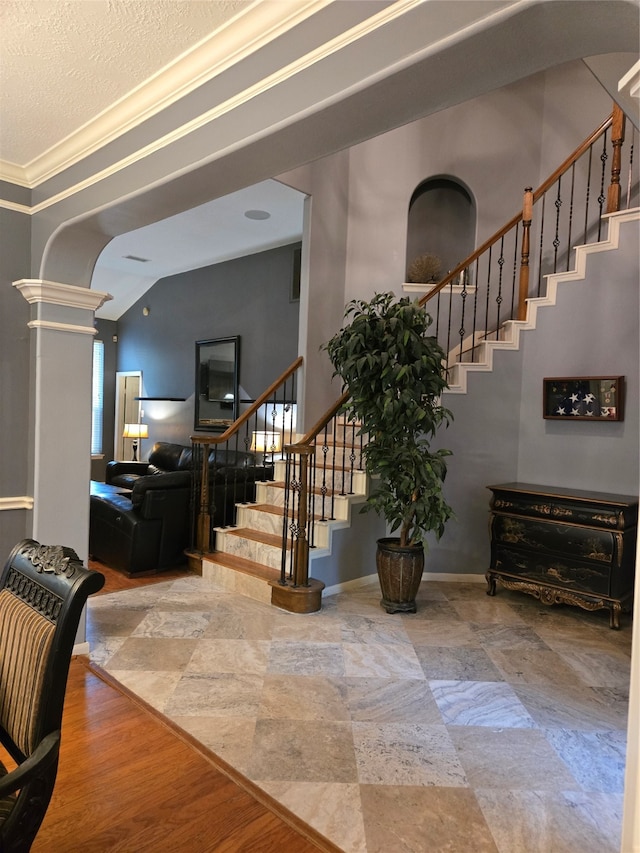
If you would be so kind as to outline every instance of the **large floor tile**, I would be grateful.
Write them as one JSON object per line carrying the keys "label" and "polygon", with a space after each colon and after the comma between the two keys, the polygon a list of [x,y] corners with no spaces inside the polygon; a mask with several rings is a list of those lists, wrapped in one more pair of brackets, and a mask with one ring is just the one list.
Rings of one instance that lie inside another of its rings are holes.
{"label": "large floor tile", "polygon": [[616,796],[591,795],[579,792],[560,793],[544,791],[509,791],[480,789],[476,791],[477,799],[495,840],[499,853],[618,853],[620,846],[621,798]]}
{"label": "large floor tile", "polygon": [[497,728],[466,726],[449,726],[448,731],[468,780],[468,784],[473,788],[485,788],[511,790],[543,790],[548,791],[581,790],[580,785],[545,737],[544,733],[538,729],[512,728]]}
{"label": "large floor tile", "polygon": [[[420,850],[429,853],[497,853],[498,849],[473,792],[469,788],[452,787],[392,786],[362,785],[361,790],[362,808],[368,853],[415,853]],[[512,848],[510,853],[514,853],[518,848]]]}
{"label": "large floor tile", "polygon": [[358,781],[351,723],[338,721],[315,721],[308,726],[300,725],[299,721],[260,719],[256,723],[251,756],[248,763],[247,776],[258,783],[269,781],[292,781],[354,783]]}

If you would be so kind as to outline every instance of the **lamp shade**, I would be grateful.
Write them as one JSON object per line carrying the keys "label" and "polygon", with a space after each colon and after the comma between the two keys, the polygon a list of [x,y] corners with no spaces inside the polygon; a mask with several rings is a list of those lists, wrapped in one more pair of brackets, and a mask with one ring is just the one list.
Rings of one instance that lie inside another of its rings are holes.
{"label": "lamp shade", "polygon": [[251,450],[266,453],[276,453],[280,451],[282,446],[281,435],[279,432],[269,431],[254,431],[252,435]]}
{"label": "lamp shade", "polygon": [[134,423],[132,424],[126,423],[124,427],[123,436],[124,438],[139,439],[144,439],[148,438],[148,425],[144,424]]}

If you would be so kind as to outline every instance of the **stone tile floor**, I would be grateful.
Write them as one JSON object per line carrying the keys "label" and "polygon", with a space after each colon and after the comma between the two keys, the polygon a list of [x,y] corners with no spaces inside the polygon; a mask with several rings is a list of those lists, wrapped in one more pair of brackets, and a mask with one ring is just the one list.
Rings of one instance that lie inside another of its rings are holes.
{"label": "stone tile floor", "polygon": [[423,581],[416,614],[388,615],[380,607],[377,583],[326,598],[319,614],[295,615],[225,591],[199,577],[190,577],[90,598],[86,627],[93,661],[349,853],[606,853],[619,851],[631,648],[631,624],[627,616],[620,631],[609,630],[607,613],[541,605],[529,596],[499,589],[496,597],[486,597],[484,584]]}

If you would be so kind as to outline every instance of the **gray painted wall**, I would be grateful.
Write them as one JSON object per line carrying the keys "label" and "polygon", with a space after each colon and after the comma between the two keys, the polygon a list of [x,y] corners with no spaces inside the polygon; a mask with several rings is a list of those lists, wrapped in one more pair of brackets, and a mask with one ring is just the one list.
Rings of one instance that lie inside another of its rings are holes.
{"label": "gray painted wall", "polygon": [[[0,498],[31,495],[28,482],[27,433],[34,425],[29,416],[30,389],[29,384],[29,343],[30,333],[27,325],[30,315],[29,305],[12,284],[14,280],[24,277],[29,268],[30,234],[30,217],[22,213],[0,208],[0,394],[1,398],[0,435],[1,458],[0,471]],[[2,555],[6,555],[16,542],[26,535],[28,520],[23,510],[7,510],[0,513],[0,547]]]}
{"label": "gray painted wall", "polygon": [[[149,426],[149,439],[142,444],[142,456],[146,456],[156,440],[188,444],[194,432],[195,372],[195,341],[240,335],[239,380],[241,398],[255,399],[294,361],[297,356],[299,302],[290,300],[293,269],[293,252],[301,244],[292,244],[238,259],[161,279],[117,322],[118,344],[117,369],[121,371],[142,370],[144,395],[152,397],[185,397],[185,403],[143,402],[144,420]],[[143,307],[150,309],[147,317],[143,313]]]}
{"label": "gray painted wall", "polygon": [[[536,329],[521,333],[519,352],[501,351],[494,353],[494,371],[470,375],[467,395],[444,394],[444,402],[454,413],[454,424],[438,438],[440,444],[452,450],[445,492],[456,514],[439,543],[431,541],[429,568],[435,572],[484,573],[489,565],[488,516],[491,484],[518,481],[543,485],[637,495],[639,479],[638,458],[639,368],[638,333],[638,222],[623,226],[620,250],[589,256],[584,281],[560,283],[556,305],[539,309]],[[625,375],[628,400],[623,422],[554,422],[542,418],[542,381],[545,376]]]}
{"label": "gray painted wall", "polygon": [[[621,225],[619,250],[590,255],[587,260],[587,278],[583,281],[560,283],[555,307],[540,309],[537,331],[524,334],[518,477],[522,481],[637,495],[640,472],[638,454],[639,414],[638,261],[638,221]],[[542,419],[542,381],[545,376],[626,376],[626,398],[624,420],[618,422],[556,421]]]}
{"label": "gray painted wall", "polygon": [[[525,185],[537,186],[610,113],[610,98],[582,63],[571,63],[395,130],[352,148],[341,193],[326,190],[337,164],[333,157],[316,164],[304,184],[299,171],[284,178],[311,193],[309,296],[309,333],[321,344],[343,323],[336,303],[340,290],[343,241],[332,242],[327,222],[348,222],[343,299],[370,298],[375,291],[390,290],[401,296],[405,262],[408,204],[415,187],[432,175],[449,174],[469,188],[478,208],[477,244],[483,241],[519,210]],[[574,479],[562,446],[549,441],[530,453],[523,423],[541,423],[541,383],[531,346],[540,347],[555,364],[559,359],[554,337],[542,331],[526,352],[496,354],[493,373],[473,377],[468,396],[446,396],[456,420],[440,439],[442,445],[454,450],[445,489],[457,514],[440,543],[432,542],[428,568],[433,572],[474,573],[486,571],[490,546],[487,533],[488,484],[525,478],[539,482],[546,469],[537,467],[540,454],[561,485],[598,488],[599,477]],[[637,492],[637,424],[632,417],[626,427],[622,455],[635,454],[636,462],[612,490]],[[317,387],[324,387],[328,359],[308,345],[307,384],[318,378]],[[637,368],[630,365],[637,350],[637,309],[630,308],[628,335],[636,337],[623,371],[617,367],[612,373],[628,373],[630,384],[637,383]],[[609,254],[607,279],[634,274],[637,288],[637,262]],[[615,308],[598,308],[598,316],[619,313],[618,298],[601,289],[599,298]],[[316,240],[322,239],[322,271],[313,262]],[[524,401],[523,379],[529,369],[534,373]],[[589,435],[585,456],[595,452]],[[526,408],[531,399],[535,420]],[[591,311],[587,298],[581,310]],[[617,335],[614,325],[606,336]],[[326,290],[333,276],[330,295]]]}

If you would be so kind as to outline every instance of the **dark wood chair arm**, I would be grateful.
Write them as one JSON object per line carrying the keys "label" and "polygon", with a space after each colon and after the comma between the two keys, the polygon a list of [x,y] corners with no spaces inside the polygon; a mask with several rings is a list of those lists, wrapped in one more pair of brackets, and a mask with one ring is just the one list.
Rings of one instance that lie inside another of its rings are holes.
{"label": "dark wood chair arm", "polygon": [[0,778],[0,798],[6,797],[16,792],[38,775],[47,769],[57,758],[60,746],[60,731],[56,730],[45,737],[38,745],[31,755],[15,768]]}

